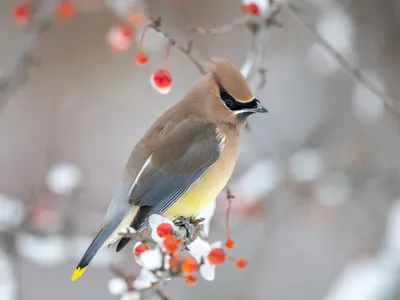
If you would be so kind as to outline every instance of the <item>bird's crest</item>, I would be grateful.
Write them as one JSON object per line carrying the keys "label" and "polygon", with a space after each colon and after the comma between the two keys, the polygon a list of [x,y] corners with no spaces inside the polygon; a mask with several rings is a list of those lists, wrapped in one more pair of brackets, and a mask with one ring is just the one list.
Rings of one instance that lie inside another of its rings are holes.
{"label": "bird's crest", "polygon": [[248,102],[254,100],[254,95],[248,85],[245,78],[238,69],[225,58],[213,57],[209,65],[211,69],[213,76],[219,85],[222,87],[239,102]]}

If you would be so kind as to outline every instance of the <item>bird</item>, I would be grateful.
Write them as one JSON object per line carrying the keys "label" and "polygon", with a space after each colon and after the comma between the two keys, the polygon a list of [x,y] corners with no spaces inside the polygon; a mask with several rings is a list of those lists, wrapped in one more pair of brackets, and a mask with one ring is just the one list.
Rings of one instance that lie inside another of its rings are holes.
{"label": "bird", "polygon": [[240,71],[225,57],[212,57],[208,63],[208,72],[201,76],[182,99],[162,114],[153,124],[135,146],[129,157],[124,170],[97,234],[87,249],[72,275],[72,282],[81,277],[100,248],[109,246],[119,241],[116,249],[117,253],[128,244],[130,239],[119,234],[121,228],[129,226],[142,233],[147,228],[149,215],[161,214],[172,221],[180,217],[189,218],[194,217],[213,201],[224,188],[232,174],[239,154],[240,140],[249,115],[269,112],[254,95]]}

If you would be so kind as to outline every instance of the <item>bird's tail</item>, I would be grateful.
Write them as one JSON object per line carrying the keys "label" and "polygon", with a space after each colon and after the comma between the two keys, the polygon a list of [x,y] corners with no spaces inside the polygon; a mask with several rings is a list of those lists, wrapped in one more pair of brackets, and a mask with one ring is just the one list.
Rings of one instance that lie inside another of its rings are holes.
{"label": "bird's tail", "polygon": [[88,266],[96,254],[103,245],[116,229],[118,227],[118,223],[107,223],[102,226],[98,233],[86,251],[77,266],[71,278],[72,281],[74,281],[82,276]]}

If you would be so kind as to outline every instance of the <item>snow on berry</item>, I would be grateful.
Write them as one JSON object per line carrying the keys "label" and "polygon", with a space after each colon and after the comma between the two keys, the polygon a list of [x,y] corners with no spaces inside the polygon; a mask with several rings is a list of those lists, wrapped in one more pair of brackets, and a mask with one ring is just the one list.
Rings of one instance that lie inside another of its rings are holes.
{"label": "snow on berry", "polygon": [[199,264],[203,259],[205,263],[200,266],[200,273],[205,280],[209,281],[213,281],[215,277],[215,265],[211,264],[208,258],[209,255],[212,250],[221,248],[223,242],[219,241],[211,244],[201,238],[197,238],[194,242],[189,245],[190,253],[196,260]]}
{"label": "snow on berry", "polygon": [[163,240],[168,234],[172,235],[175,228],[173,222],[162,216],[157,214],[154,214],[149,217],[149,223],[151,230],[152,228],[151,236],[154,241],[161,245],[162,245],[163,241]]}
{"label": "snow on berry", "polygon": [[119,25],[111,28],[108,33],[106,38],[108,43],[113,51],[120,52],[127,50],[132,44],[134,35],[134,31],[133,31],[132,27],[131,27],[127,25]]}
{"label": "snow on berry", "polygon": [[167,70],[161,69],[155,72],[155,73],[151,75],[151,80],[150,80],[152,87],[156,89],[159,93],[164,94],[164,95],[169,93],[171,89],[172,80],[172,76],[171,75]]}
{"label": "snow on berry", "polygon": [[144,252],[150,250],[150,247],[147,245],[139,242],[135,244],[134,248],[134,252],[135,256],[139,256]]}

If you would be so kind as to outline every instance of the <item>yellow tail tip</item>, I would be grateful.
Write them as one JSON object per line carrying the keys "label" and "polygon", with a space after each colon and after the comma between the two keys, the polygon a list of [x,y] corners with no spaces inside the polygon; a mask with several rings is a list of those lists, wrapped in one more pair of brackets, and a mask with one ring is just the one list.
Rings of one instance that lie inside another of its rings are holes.
{"label": "yellow tail tip", "polygon": [[83,267],[85,268],[79,268],[75,269],[75,270],[71,278],[72,281],[74,281],[82,276],[85,271],[87,267]]}

